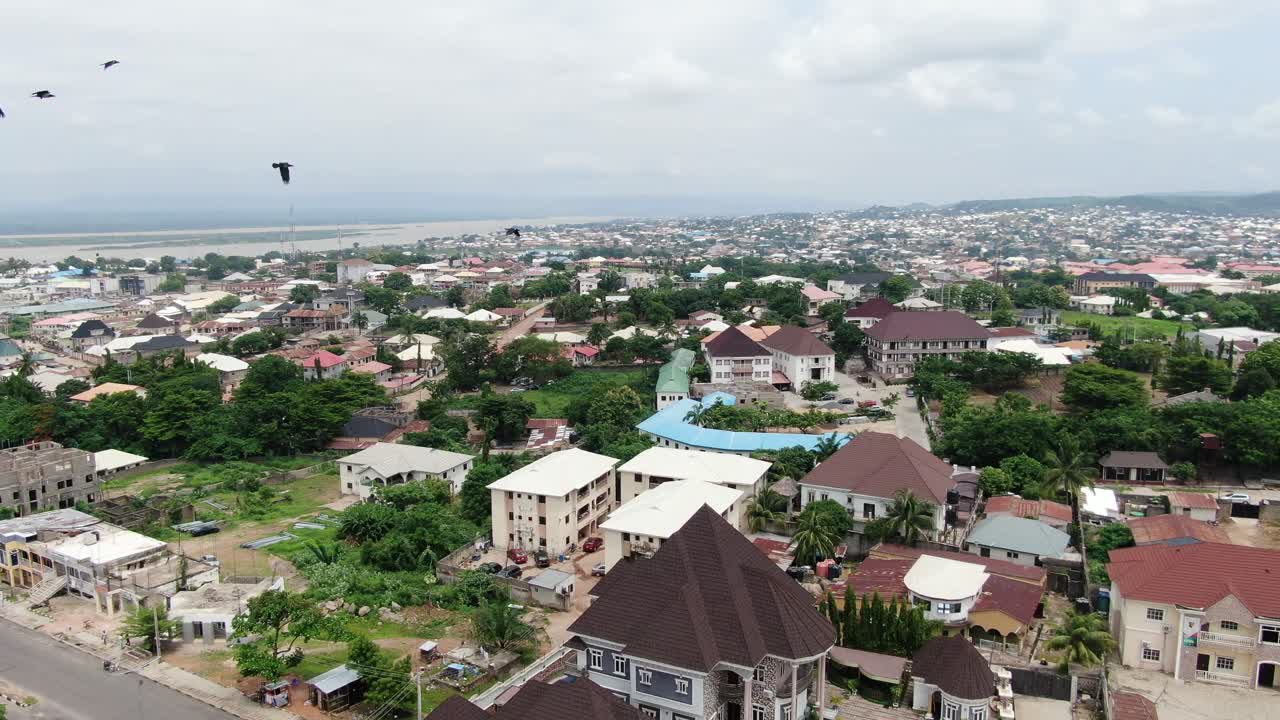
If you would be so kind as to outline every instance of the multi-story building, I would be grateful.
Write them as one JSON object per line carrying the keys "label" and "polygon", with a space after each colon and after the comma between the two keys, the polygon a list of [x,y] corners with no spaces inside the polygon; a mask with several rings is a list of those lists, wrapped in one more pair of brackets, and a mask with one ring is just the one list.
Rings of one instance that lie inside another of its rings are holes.
{"label": "multi-story building", "polygon": [[847,309],[844,316],[845,322],[856,324],[859,328],[864,330],[872,326],[885,317],[899,310],[883,298],[875,297],[855,307]]}
{"label": "multi-story building", "polygon": [[1102,293],[1106,290],[1121,288],[1135,288],[1149,291],[1156,286],[1156,278],[1144,273],[1126,273],[1088,272],[1076,277],[1075,282],[1075,293],[1082,295],[1090,295]]}
{"label": "multi-story building", "polygon": [[835,363],[834,351],[810,332],[797,326],[787,325],[770,334],[758,343],[772,353],[774,372],[783,374],[794,389],[798,390],[807,382],[829,382],[834,379]]}
{"label": "multi-story building", "polygon": [[154,293],[161,283],[165,281],[165,276],[157,274],[131,274],[120,276],[119,281],[120,291],[125,295],[144,296]]}
{"label": "multi-story building", "polygon": [[455,495],[459,492],[473,464],[474,456],[431,448],[379,442],[366,449],[338,460],[340,491],[343,495],[356,495],[362,499],[370,498],[376,488],[431,479],[447,482]]}
{"label": "multi-story building", "polygon": [[617,498],[619,503],[626,503],[651,489],[672,481],[689,480],[711,483],[741,492],[743,496],[738,509],[744,514],[734,522],[735,526],[745,521],[745,505],[764,488],[771,463],[740,455],[663,447],[648,448],[620,466],[617,473]]}
{"label": "multi-story building", "polygon": [[1214,683],[1238,687],[1280,689],[1280,566],[1280,551],[1237,545],[1206,542],[1176,545],[1157,544],[1111,551],[1107,569],[1111,579],[1110,631],[1118,643],[1123,665],[1167,673],[1181,681]]}
{"label": "multi-story building", "polygon": [[725,486],[694,480],[678,480],[661,484],[624,503],[610,514],[602,525],[606,570],[612,569],[619,561],[634,554],[649,554],[654,552],[700,508],[707,506],[725,518],[735,529],[740,529],[739,520],[743,513],[743,492]]}
{"label": "multi-story building", "polygon": [[828,620],[816,610],[813,597],[774,565],[772,561],[711,508],[703,506],[651,556],[621,561],[592,591],[595,601],[568,629],[575,635],[566,645],[577,650],[575,670],[656,720],[788,720],[802,717],[810,702],[825,708],[825,658],[835,642],[835,632]]}
{"label": "multi-story building", "polygon": [[45,441],[0,450],[0,507],[10,508],[16,515],[26,515],[44,510],[70,508],[80,501],[91,503],[95,501],[98,491],[94,455],[84,450],[64,447],[58,443]]}
{"label": "multi-story building", "polygon": [[852,301],[874,297],[878,291],[879,284],[893,275],[887,272],[862,272],[844,275],[828,280],[827,290],[840,294],[844,299]]}
{"label": "multi-story building", "polygon": [[660,368],[655,389],[656,399],[656,409],[661,410],[674,403],[686,399],[690,389],[689,372],[696,357],[692,350],[684,348],[678,348],[672,352],[671,359]]}
{"label": "multi-story building", "polygon": [[734,326],[724,330],[716,337],[705,344],[704,351],[706,362],[711,374],[711,383],[722,384],[737,381],[747,381],[770,383],[772,379],[773,363],[772,352],[765,348],[749,337],[738,327]]}
{"label": "multi-story building", "polygon": [[529,550],[544,549],[553,554],[567,552],[570,545],[578,545],[597,532],[600,524],[614,508],[614,470],[616,459],[574,448],[549,454],[490,484],[493,544],[501,549],[517,547]]}
{"label": "multi-story building", "polygon": [[888,379],[905,379],[913,375],[916,362],[925,357],[940,356],[957,361],[965,352],[985,352],[991,336],[988,330],[963,313],[955,311],[937,311],[933,312],[893,312],[865,330],[868,354],[873,370]]}
{"label": "multi-story building", "polygon": [[349,258],[338,262],[336,268],[337,281],[342,284],[353,284],[363,281],[368,274],[376,269],[373,263],[363,258]]}

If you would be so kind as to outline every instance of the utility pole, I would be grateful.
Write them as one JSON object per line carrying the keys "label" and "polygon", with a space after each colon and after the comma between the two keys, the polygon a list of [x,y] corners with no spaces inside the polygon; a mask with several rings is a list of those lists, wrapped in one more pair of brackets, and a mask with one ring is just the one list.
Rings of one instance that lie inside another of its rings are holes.
{"label": "utility pole", "polygon": [[156,658],[158,661],[162,659],[162,655],[158,623],[158,613],[159,607],[155,608],[152,608],[154,633],[156,650]]}
{"label": "utility pole", "polygon": [[415,676],[416,690],[417,694],[416,705],[416,711],[415,720],[422,720],[423,716],[422,707],[422,679],[423,671],[420,669]]}

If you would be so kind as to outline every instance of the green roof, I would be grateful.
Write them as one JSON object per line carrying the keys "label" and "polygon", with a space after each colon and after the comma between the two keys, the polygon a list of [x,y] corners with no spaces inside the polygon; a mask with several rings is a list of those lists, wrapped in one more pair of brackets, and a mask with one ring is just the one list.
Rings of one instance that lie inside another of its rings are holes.
{"label": "green roof", "polygon": [[687,394],[689,390],[689,379],[688,374],[695,358],[694,352],[683,347],[674,351],[670,361],[663,365],[659,372],[655,390],[659,393],[680,393]]}

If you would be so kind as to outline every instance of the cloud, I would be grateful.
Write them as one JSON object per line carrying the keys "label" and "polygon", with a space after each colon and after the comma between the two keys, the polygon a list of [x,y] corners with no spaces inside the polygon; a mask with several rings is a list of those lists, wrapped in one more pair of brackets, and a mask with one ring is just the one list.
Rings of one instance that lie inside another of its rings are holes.
{"label": "cloud", "polygon": [[713,86],[708,72],[667,50],[660,50],[647,55],[636,62],[628,69],[616,72],[613,77],[613,84],[631,97],[651,100],[661,103],[681,102],[705,93]]}
{"label": "cloud", "polygon": [[1233,125],[1236,131],[1243,135],[1264,138],[1271,138],[1280,137],[1280,98],[1261,105],[1248,114],[1236,120]]}
{"label": "cloud", "polygon": [[1161,128],[1176,129],[1187,127],[1194,122],[1192,118],[1181,110],[1175,107],[1162,105],[1153,105],[1145,108],[1144,114],[1151,123]]}
{"label": "cloud", "polygon": [[943,110],[955,107],[970,107],[1000,112],[1008,112],[1014,109],[1015,101],[1012,93],[993,85],[993,70],[983,63],[940,63],[913,70],[907,73],[904,84],[908,94],[930,110]]}
{"label": "cloud", "polygon": [[1085,108],[1076,111],[1074,115],[1077,122],[1086,127],[1095,128],[1102,126],[1105,122],[1104,116],[1099,112],[1091,108]]}

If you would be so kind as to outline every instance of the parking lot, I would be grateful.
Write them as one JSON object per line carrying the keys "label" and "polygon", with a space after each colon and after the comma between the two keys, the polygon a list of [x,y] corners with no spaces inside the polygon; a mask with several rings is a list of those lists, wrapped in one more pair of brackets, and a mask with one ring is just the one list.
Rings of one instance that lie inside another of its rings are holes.
{"label": "parking lot", "polygon": [[[874,400],[880,405],[888,395],[898,394],[899,400],[892,411],[896,417],[890,421],[841,425],[841,431],[858,432],[871,431],[892,433],[900,437],[908,437],[927,449],[930,445],[925,425],[914,399],[907,397],[907,387],[903,385],[886,386],[882,383],[871,385],[858,382],[856,376],[837,372],[832,380],[838,386],[835,403],[844,398],[855,400],[853,404],[839,405],[839,409],[847,412],[852,410],[858,402]],[[784,392],[784,396],[787,407],[794,410],[807,410],[811,404],[795,392]],[[820,408],[832,401],[817,404]]]}

